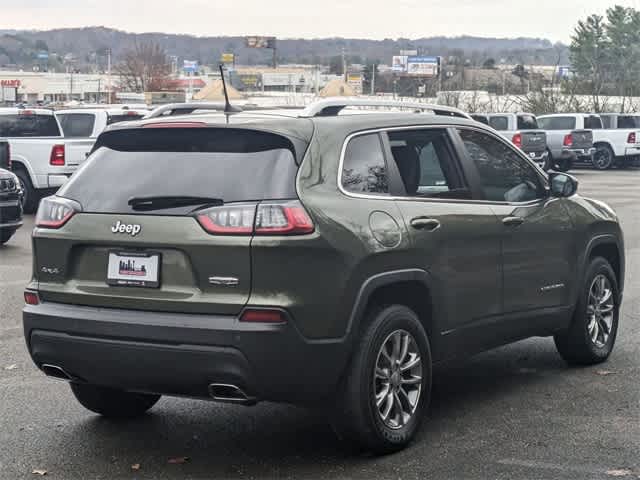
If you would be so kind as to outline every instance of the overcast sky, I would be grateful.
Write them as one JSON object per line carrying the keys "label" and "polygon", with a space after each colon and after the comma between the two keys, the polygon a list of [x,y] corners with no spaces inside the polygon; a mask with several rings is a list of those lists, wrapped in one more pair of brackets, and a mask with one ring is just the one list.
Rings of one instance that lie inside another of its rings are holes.
{"label": "overcast sky", "polygon": [[616,4],[640,8],[640,0],[342,0],[96,0],[0,0],[0,29],[41,29],[101,25],[134,32],[157,32],[182,33],[206,36],[259,34],[274,35],[284,38],[354,37],[363,38],[415,38],[444,35],[449,36],[466,35],[500,37],[513,37],[522,36],[547,38],[553,41],[568,42],[572,30],[578,20],[592,13],[603,13],[607,8]]}

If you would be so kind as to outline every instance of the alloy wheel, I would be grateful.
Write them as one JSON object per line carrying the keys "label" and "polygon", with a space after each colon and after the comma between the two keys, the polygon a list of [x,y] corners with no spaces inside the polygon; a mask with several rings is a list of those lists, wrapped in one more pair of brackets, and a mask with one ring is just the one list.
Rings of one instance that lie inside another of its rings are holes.
{"label": "alloy wheel", "polygon": [[418,406],[422,389],[422,360],[418,346],[412,335],[404,330],[396,330],[389,335],[382,344],[377,357],[374,375],[374,404],[380,418],[385,425],[392,429],[400,429],[410,421]]}
{"label": "alloy wheel", "polygon": [[588,322],[587,329],[592,342],[597,348],[603,348],[607,343],[611,334],[615,310],[615,303],[612,286],[610,281],[604,274],[600,274],[595,277],[590,287],[588,303],[587,304],[587,317]]}

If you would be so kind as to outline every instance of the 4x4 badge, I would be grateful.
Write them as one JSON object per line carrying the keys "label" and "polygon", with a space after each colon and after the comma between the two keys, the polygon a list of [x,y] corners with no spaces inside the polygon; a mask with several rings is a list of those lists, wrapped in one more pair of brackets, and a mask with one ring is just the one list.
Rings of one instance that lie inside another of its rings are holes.
{"label": "4x4 badge", "polygon": [[126,224],[122,223],[118,220],[111,228],[112,233],[124,233],[129,234],[132,236],[136,236],[141,230],[141,225],[137,224]]}

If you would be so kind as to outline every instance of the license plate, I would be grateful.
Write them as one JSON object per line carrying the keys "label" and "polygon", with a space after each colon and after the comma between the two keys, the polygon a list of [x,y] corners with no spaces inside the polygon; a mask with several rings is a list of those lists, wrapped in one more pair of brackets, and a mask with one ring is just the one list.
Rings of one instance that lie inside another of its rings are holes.
{"label": "license plate", "polygon": [[147,287],[152,288],[159,287],[160,253],[114,252],[110,252],[108,262],[107,281],[108,285],[119,286]]}

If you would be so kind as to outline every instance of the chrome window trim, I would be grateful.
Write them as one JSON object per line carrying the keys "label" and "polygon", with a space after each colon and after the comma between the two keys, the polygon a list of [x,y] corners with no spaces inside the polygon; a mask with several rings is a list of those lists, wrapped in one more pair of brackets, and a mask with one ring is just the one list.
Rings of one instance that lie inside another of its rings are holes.
{"label": "chrome window trim", "polygon": [[533,206],[547,199],[548,198],[541,198],[526,202],[505,202],[484,200],[423,197],[400,196],[396,196],[381,194],[366,194],[350,192],[345,189],[342,184],[342,176],[345,156],[348,143],[355,137],[375,133],[379,134],[390,131],[396,131],[409,130],[463,128],[478,131],[493,137],[508,146],[530,165],[540,174],[541,171],[539,167],[506,141],[500,134],[481,128],[475,126],[459,125],[453,125],[421,125],[379,128],[355,132],[347,136],[342,145],[340,158],[338,166],[338,173],[337,184],[339,191],[347,197],[374,200],[394,200],[424,202],[499,205],[529,206]]}

